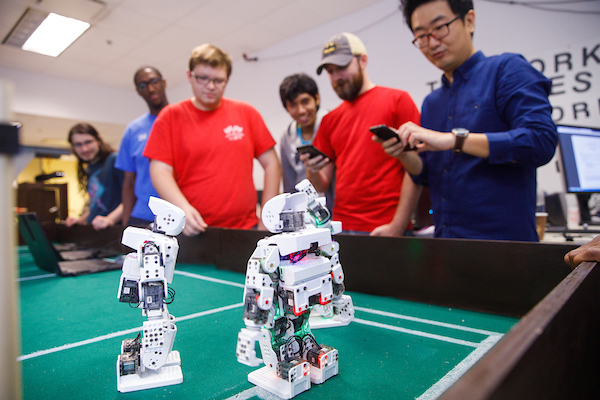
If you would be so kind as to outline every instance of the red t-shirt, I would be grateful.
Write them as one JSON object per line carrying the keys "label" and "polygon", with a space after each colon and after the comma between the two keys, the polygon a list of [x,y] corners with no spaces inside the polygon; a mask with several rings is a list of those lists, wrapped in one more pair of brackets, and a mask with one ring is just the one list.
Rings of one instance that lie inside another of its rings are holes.
{"label": "red t-shirt", "polygon": [[258,221],[256,215],[257,196],[253,181],[253,160],[276,144],[259,113],[250,105],[244,102],[223,98],[220,108],[208,112],[197,109],[189,99],[166,107],[159,114],[154,124],[143,154],[148,158],[159,160],[173,167],[175,180],[186,198],[199,212],[208,225],[222,227],[248,229],[256,225]]}
{"label": "red t-shirt", "polygon": [[345,101],[333,111],[324,116],[315,139],[313,145],[329,156],[336,166],[335,197],[333,213],[334,219],[342,222],[343,229],[369,232],[381,225],[391,222],[397,208],[404,172],[402,165],[398,160],[387,155],[379,144],[371,140],[372,134],[368,128],[381,123],[396,128],[409,120],[419,124],[420,116],[416,106],[408,93],[400,90],[376,86],[351,102]]}

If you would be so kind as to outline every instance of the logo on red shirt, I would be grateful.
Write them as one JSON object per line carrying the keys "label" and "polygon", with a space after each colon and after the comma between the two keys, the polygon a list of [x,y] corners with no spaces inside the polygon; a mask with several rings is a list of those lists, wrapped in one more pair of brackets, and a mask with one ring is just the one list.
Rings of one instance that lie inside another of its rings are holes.
{"label": "logo on red shirt", "polygon": [[230,125],[224,129],[225,136],[228,140],[233,141],[242,140],[245,135],[243,131],[243,127],[236,125]]}

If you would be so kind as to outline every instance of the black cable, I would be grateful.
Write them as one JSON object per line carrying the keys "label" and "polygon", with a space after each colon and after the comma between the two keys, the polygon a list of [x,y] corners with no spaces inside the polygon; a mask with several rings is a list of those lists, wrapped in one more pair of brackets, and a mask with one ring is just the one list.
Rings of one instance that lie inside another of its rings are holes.
{"label": "black cable", "polygon": [[289,362],[292,359],[288,355],[287,347],[292,343],[290,342],[295,341],[298,345],[299,349],[297,353],[291,353],[300,355],[304,352],[302,352],[303,346],[301,340],[295,335],[289,337],[284,346],[286,347],[285,352],[285,360]]}
{"label": "black cable", "polygon": [[[246,53],[244,59],[247,61],[273,61],[285,59],[294,57],[312,52],[321,50],[323,46],[322,44],[315,46],[292,53],[285,54],[280,56],[264,57],[259,58],[257,57],[249,57]],[[401,11],[396,7],[393,11],[387,14],[383,17],[359,29],[354,31],[355,34],[360,33],[390,18]]]}
{"label": "black cable", "polygon": [[172,287],[168,287],[168,297],[163,300],[165,304],[171,304],[174,300],[175,295],[175,291]]}
{"label": "black cable", "polygon": [[[134,298],[133,296],[130,296],[129,301],[128,303],[131,308],[138,308],[139,306],[139,295],[136,295],[135,298],[135,302],[134,300],[133,302]],[[132,304],[135,304],[135,307],[132,307]]]}

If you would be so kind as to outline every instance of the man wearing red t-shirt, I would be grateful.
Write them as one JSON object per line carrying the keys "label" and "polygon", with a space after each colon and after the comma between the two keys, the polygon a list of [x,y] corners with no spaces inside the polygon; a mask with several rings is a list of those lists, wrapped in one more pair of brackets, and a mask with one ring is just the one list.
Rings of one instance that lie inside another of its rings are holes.
{"label": "man wearing red t-shirt", "polygon": [[190,99],[165,107],[158,116],[154,124],[143,155],[151,159],[150,170],[153,185],[161,197],[183,209],[186,215],[186,224],[183,234],[196,235],[204,231],[208,225],[231,228],[248,229],[258,225],[259,229],[264,229],[256,214],[256,192],[252,178],[253,159],[257,158],[264,170],[263,204],[278,193],[281,169],[274,147],[275,143],[259,113],[247,103],[222,97],[231,72],[231,60],[227,54],[215,46],[206,44],[193,49],[187,74],[194,96]]}
{"label": "man wearing red t-shirt", "polygon": [[383,124],[395,128],[409,121],[419,123],[419,113],[411,97],[405,91],[378,86],[372,83],[366,73],[367,56],[365,47],[358,37],[349,33],[341,33],[330,39],[324,47],[321,63],[317,70],[318,75],[324,68],[329,75],[333,88],[340,98],[344,100],[342,104],[323,118],[313,145],[329,157],[318,156],[310,159],[308,155],[300,156],[307,168],[307,176],[318,191],[325,191],[329,186],[335,174],[336,192],[333,214],[334,219],[341,221],[344,231],[369,232],[377,236],[401,236],[410,224],[410,219],[421,191],[406,174],[401,164],[387,155],[380,146],[372,140],[371,126]]}

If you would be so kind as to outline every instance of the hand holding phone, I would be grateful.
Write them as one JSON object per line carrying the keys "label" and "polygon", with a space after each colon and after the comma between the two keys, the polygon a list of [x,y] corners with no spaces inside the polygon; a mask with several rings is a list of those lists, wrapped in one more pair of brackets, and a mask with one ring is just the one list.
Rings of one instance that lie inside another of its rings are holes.
{"label": "hand holding phone", "polygon": [[310,154],[311,159],[319,155],[323,156],[323,159],[329,158],[324,153],[318,150],[318,149],[311,145],[305,145],[303,146],[297,147],[297,151],[301,154],[306,154],[306,153]]}
{"label": "hand holding phone", "polygon": [[[369,128],[371,132],[381,139],[385,141],[395,137],[400,142],[400,138],[397,133],[387,126],[382,124],[383,125],[377,125]],[[409,144],[407,143],[403,151],[415,151],[417,147],[411,148]]]}

